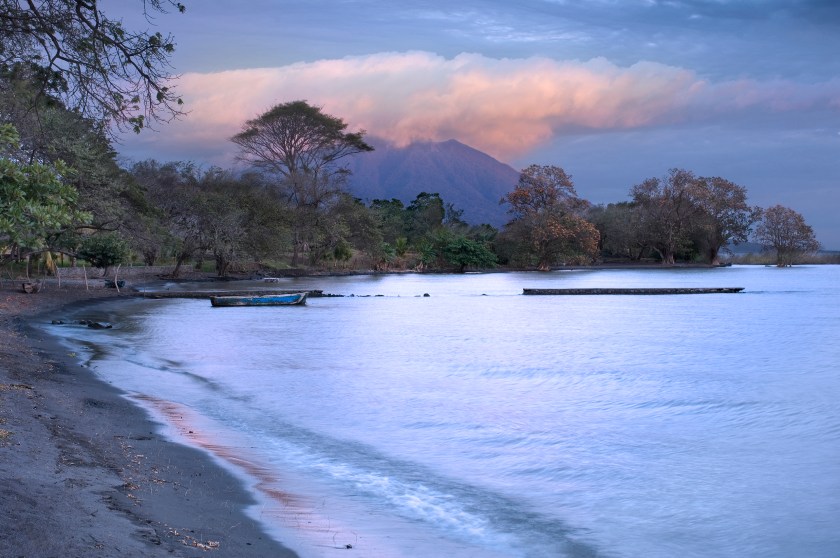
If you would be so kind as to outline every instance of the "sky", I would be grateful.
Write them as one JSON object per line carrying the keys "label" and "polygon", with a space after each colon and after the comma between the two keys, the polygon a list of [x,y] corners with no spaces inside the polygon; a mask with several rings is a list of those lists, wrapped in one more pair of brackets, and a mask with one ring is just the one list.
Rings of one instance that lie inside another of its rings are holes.
{"label": "sky", "polygon": [[156,124],[154,131],[125,135],[118,149],[127,160],[191,161],[200,165],[234,167],[237,148],[229,139],[249,120],[279,103],[303,99],[348,122],[349,128],[396,142],[459,140],[519,169],[531,164],[558,165],[572,175],[578,194],[594,203],[626,202],[630,188],[648,178],[664,176],[670,168],[685,168],[700,176],[720,176],[747,188],[750,204],[766,207],[781,204],[802,213],[825,248],[840,250],[840,99],[840,0],[482,0],[401,2],[392,0],[211,0],[184,0],[186,13],[157,14],[153,20],[144,19],[138,0],[101,0],[100,7],[107,14],[124,18],[127,27],[172,33],[177,46],[172,61],[188,114],[176,122]]}

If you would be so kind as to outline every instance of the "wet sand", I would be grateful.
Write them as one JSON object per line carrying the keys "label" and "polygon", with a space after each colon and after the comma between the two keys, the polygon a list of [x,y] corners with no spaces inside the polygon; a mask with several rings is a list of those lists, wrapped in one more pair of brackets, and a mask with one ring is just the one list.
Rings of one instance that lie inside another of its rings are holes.
{"label": "wet sand", "polygon": [[290,557],[297,555],[270,538],[243,509],[254,502],[239,480],[201,451],[166,440],[145,412],[121,396],[120,392],[97,378],[54,340],[30,325],[61,317],[63,307],[72,304],[86,304],[96,299],[130,296],[129,292],[99,287],[88,290],[80,283],[49,284],[40,294],[23,294],[19,281],[4,279],[0,284],[0,557],[122,556],[127,557],[259,556]]}

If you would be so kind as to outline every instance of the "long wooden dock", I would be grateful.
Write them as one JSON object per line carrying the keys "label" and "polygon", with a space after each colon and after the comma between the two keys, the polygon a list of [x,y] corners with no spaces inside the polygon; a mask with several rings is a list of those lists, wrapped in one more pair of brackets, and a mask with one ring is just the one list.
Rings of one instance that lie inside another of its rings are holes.
{"label": "long wooden dock", "polygon": [[745,289],[742,287],[725,287],[723,288],[582,288],[550,289],[528,288],[523,289],[523,295],[671,295],[694,294],[737,293]]}

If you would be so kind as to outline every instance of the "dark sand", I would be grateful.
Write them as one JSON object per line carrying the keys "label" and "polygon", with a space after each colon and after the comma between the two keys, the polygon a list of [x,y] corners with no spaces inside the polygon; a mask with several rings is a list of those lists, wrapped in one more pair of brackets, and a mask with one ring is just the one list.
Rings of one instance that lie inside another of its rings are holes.
{"label": "dark sand", "polygon": [[61,309],[69,304],[87,303],[90,299],[129,295],[101,287],[86,290],[83,284],[50,285],[38,294],[22,294],[19,281],[0,281],[0,554],[3,558],[211,556],[223,557],[288,557],[296,555],[267,536],[260,525],[244,513],[243,508],[255,502],[238,480],[200,451],[163,439],[144,411],[124,399],[116,389],[97,379],[52,339],[29,325],[61,316]]}

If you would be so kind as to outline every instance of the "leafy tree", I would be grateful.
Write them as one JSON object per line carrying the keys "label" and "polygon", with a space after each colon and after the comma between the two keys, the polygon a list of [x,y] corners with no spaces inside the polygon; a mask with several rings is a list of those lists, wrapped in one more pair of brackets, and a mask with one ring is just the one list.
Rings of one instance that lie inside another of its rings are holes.
{"label": "leafy tree", "polygon": [[245,123],[242,131],[230,139],[240,147],[240,159],[279,178],[278,187],[295,211],[293,224],[294,246],[292,265],[296,265],[299,253],[310,245],[318,234],[319,215],[336,200],[343,187],[348,170],[339,165],[343,158],[374,149],[363,140],[364,132],[346,132],[347,125],[342,119],[323,113],[321,108],[312,106],[305,101],[294,101],[277,105],[258,117]]}
{"label": "leafy tree", "polygon": [[409,243],[416,244],[443,226],[446,213],[444,202],[438,193],[421,192],[406,208],[405,212],[406,230]]}
{"label": "leafy tree", "polygon": [[442,253],[443,259],[448,263],[457,267],[462,274],[468,267],[483,269],[494,267],[497,261],[495,254],[484,244],[475,240],[470,239],[462,235],[456,235],[442,247]]}
{"label": "leafy tree", "polygon": [[377,259],[382,245],[383,239],[376,215],[358,199],[343,193],[333,210],[335,214],[340,215],[347,231],[341,244],[351,247],[365,254],[372,259]]}
{"label": "leafy tree", "polygon": [[241,257],[247,232],[249,215],[244,203],[247,193],[230,173],[218,168],[212,168],[199,177],[199,183],[194,194],[195,203],[193,210],[196,220],[196,229],[201,240],[200,250],[207,250],[211,252],[215,263],[216,272],[219,277],[227,276],[232,264]]}
{"label": "leafy tree", "polygon": [[[170,58],[174,50],[174,39],[158,32],[134,31],[125,28],[121,21],[110,18],[100,10],[96,0],[45,0],[37,1],[0,0],[0,34],[3,38],[0,48],[0,69],[28,71],[42,92],[57,95],[70,109],[97,120],[112,121],[122,126],[127,124],[139,132],[149,121],[167,120],[179,114],[182,101],[171,87]],[[162,14],[172,7],[182,13],[185,9],[181,3],[171,0],[143,0],[143,9]]]}
{"label": "leafy tree", "polygon": [[775,250],[777,257],[777,266],[782,267],[793,265],[800,256],[817,251],[821,247],[815,236],[812,227],[806,224],[803,216],[792,209],[780,205],[776,205],[764,211],[755,232],[755,239],[767,249]]}
{"label": "leafy tree", "polygon": [[132,175],[145,191],[147,202],[154,212],[160,225],[149,238],[149,242],[163,251],[174,255],[176,264],[172,276],[177,277],[183,264],[194,255],[203,252],[206,248],[206,243],[201,226],[201,219],[196,210],[201,203],[201,198],[199,186],[200,173],[194,165],[186,163],[168,163],[163,165],[151,160],[134,164],[131,170]]}
{"label": "leafy tree", "polygon": [[76,207],[78,192],[64,180],[70,173],[69,169],[59,162],[52,166],[36,162],[24,164],[13,156],[18,147],[18,135],[13,126],[4,123],[0,128],[0,249],[0,254],[4,253],[26,255],[46,249],[50,238],[77,223],[85,222],[90,217]]}
{"label": "leafy tree", "polygon": [[752,226],[760,215],[760,209],[747,204],[746,189],[728,180],[717,177],[709,178],[701,177],[694,182],[692,196],[700,211],[694,233],[698,243],[705,252],[707,260],[713,265],[719,265],[719,251],[728,244],[739,244],[747,241]]}
{"label": "leafy tree", "polygon": [[[22,160],[54,164],[61,161],[74,171],[64,179],[78,190],[78,207],[92,216],[86,226],[102,230],[116,230],[135,213],[142,210],[142,194],[128,175],[117,163],[117,155],[107,136],[104,125],[65,108],[61,102],[37,91],[33,83],[17,77],[0,78],[0,114],[17,128],[21,137],[18,155]],[[37,110],[31,110],[31,106],[37,106]]]}
{"label": "leafy tree", "polygon": [[578,261],[591,260],[597,254],[598,230],[582,217],[590,204],[578,196],[570,177],[561,167],[531,165],[522,171],[516,188],[501,199],[501,203],[509,203],[509,213],[514,217],[505,227],[504,234],[519,247],[520,256],[532,257],[539,270],[548,270],[553,265],[561,261]]}
{"label": "leafy tree", "polygon": [[627,258],[633,260],[640,260],[648,247],[642,235],[640,220],[640,213],[636,205],[626,202],[595,206],[591,207],[588,213],[588,218],[597,228],[600,238],[599,249],[604,256]]}
{"label": "leafy tree", "polygon": [[690,247],[692,229],[701,211],[695,202],[694,191],[697,180],[692,172],[681,169],[671,169],[664,178],[650,178],[632,188],[631,193],[634,205],[638,208],[640,216],[640,228],[647,244],[659,255],[664,265],[674,265],[676,254]]}
{"label": "leafy tree", "polygon": [[107,274],[108,269],[112,266],[124,263],[129,260],[130,252],[129,247],[127,242],[115,233],[105,233],[101,234],[95,234],[84,238],[78,251],[77,256],[87,261],[92,265],[103,270],[103,276]]}
{"label": "leafy tree", "polygon": [[278,196],[276,191],[267,185],[263,175],[256,173],[247,173],[238,180],[240,191],[237,197],[236,204],[247,212],[245,235],[242,244],[243,252],[259,265],[268,260],[278,260],[292,249],[291,218],[290,209]]}
{"label": "leafy tree", "polygon": [[377,225],[380,231],[384,241],[393,246],[397,246],[401,242],[407,249],[407,230],[405,208],[403,202],[398,199],[394,198],[390,200],[375,199],[370,203],[370,208],[377,221]]}

